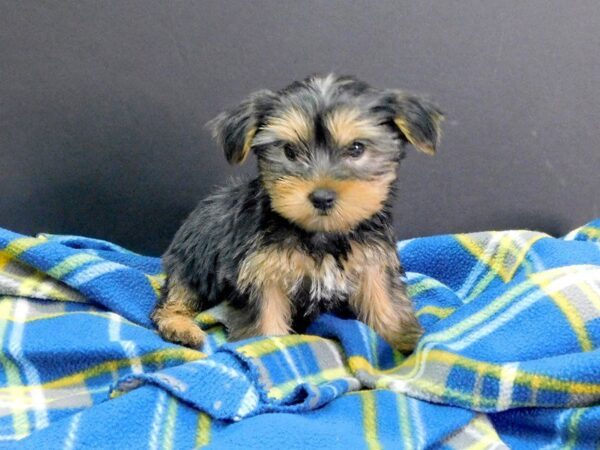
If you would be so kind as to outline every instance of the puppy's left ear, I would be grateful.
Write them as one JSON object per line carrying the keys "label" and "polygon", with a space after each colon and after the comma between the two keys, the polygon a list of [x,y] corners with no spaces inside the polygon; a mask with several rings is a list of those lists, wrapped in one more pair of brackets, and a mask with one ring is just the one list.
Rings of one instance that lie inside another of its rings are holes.
{"label": "puppy's left ear", "polygon": [[441,136],[441,123],[444,119],[444,115],[435,104],[424,98],[416,96],[400,91],[387,91],[385,103],[393,109],[393,116],[392,120],[406,139],[411,144],[417,149],[429,155],[435,155]]}
{"label": "puppy's left ear", "polygon": [[229,163],[233,165],[243,163],[248,156],[251,148],[253,139],[260,125],[260,122],[266,111],[271,107],[276,95],[269,90],[262,90],[252,94],[245,100],[237,106],[220,114],[209,122],[207,124],[218,144],[222,148]]}

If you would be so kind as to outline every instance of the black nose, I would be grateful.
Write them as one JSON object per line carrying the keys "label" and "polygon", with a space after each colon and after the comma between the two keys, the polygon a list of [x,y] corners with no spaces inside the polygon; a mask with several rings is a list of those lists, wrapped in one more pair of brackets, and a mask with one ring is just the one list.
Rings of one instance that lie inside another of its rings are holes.
{"label": "black nose", "polygon": [[322,211],[325,211],[333,207],[336,199],[336,194],[334,191],[326,189],[317,189],[309,195],[309,198],[312,203],[314,207]]}

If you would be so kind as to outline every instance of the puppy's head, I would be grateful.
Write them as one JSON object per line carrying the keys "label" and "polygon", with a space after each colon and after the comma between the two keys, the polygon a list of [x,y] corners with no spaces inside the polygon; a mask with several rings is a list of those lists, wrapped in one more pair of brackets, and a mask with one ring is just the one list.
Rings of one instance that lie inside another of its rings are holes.
{"label": "puppy's head", "polygon": [[232,110],[222,113],[210,123],[217,141],[223,148],[228,161],[233,164],[242,163],[252,150],[256,153],[261,180],[270,197],[273,209],[287,219],[308,231],[331,232],[347,232],[371,217],[384,207],[396,175],[396,169],[404,154],[403,147],[407,143],[428,154],[434,154],[440,137],[441,112],[429,101],[397,90],[378,90],[354,78],[329,75],[324,77],[315,76],[293,84],[278,92],[258,91]]}

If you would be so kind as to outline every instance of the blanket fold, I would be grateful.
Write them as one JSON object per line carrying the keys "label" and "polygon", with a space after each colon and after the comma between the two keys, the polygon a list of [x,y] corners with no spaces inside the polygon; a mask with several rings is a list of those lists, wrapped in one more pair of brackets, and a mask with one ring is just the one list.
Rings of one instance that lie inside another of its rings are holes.
{"label": "blanket fold", "polygon": [[[592,448],[600,438],[600,219],[557,239],[538,232],[518,230],[439,236],[402,241],[397,247],[407,272],[406,282],[425,332],[413,354],[403,357],[360,321],[322,314],[303,335],[263,337],[228,344],[220,306],[196,317],[209,336],[201,349],[188,349],[161,340],[148,318],[164,280],[159,259],[138,255],[112,243],[83,237],[43,235],[27,237],[0,228],[0,446],[12,442],[20,448],[89,447],[160,447],[267,448],[284,445],[288,448],[303,448],[309,439],[313,448],[423,448],[434,445],[465,449],[477,442],[485,448],[537,448],[546,445]],[[110,434],[111,429],[122,432],[119,440]]]}

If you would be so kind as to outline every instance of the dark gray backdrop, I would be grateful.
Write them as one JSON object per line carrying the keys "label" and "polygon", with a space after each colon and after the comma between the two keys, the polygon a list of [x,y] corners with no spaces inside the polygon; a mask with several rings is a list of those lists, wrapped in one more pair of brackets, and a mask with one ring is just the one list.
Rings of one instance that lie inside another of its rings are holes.
{"label": "dark gray backdrop", "polygon": [[158,255],[196,201],[227,177],[253,173],[253,160],[243,168],[229,168],[202,125],[216,113],[242,99],[248,92],[263,87],[277,89],[312,72],[354,73],[376,85],[418,91],[434,97],[447,113],[444,140],[436,159],[412,152],[403,168],[395,218],[400,238],[451,232],[526,227],[559,234],[600,214],[600,4],[596,1],[281,1],[214,0],[210,1],[153,0],[36,2],[3,0],[0,5],[0,225],[24,233],[48,232],[82,234],[111,240],[139,251]]}

